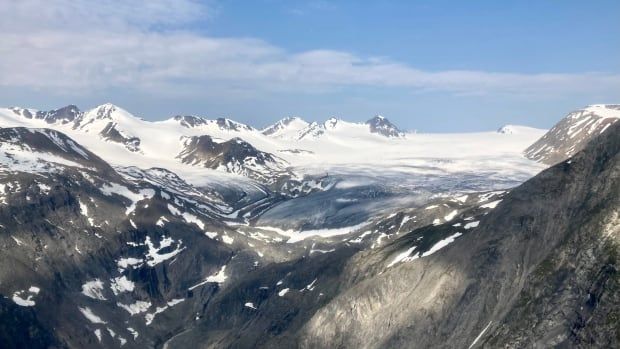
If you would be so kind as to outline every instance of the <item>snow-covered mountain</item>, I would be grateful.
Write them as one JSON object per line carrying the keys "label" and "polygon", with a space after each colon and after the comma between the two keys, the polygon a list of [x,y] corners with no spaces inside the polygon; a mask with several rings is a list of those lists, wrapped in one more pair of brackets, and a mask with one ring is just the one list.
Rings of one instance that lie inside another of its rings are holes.
{"label": "snow-covered mountain", "polygon": [[107,160],[116,165],[148,167],[158,165],[173,170],[185,170],[191,172],[176,156],[184,150],[184,138],[208,134],[227,140],[241,135],[246,139],[256,135],[258,131],[249,126],[227,119],[222,118],[211,120],[193,116],[177,116],[165,121],[155,122],[146,121],[133,115],[121,108],[111,104],[105,104],[84,112],[80,111],[76,106],[70,106],[47,112],[21,108],[0,109],[0,126],[50,127],[70,135],[81,143],[100,154]]}
{"label": "snow-covered mountain", "polygon": [[321,124],[316,122],[312,122],[305,127],[297,131],[296,139],[301,140],[310,139],[310,140],[314,139],[318,139],[320,137],[324,134],[326,129],[324,124]]}
{"label": "snow-covered mountain", "polygon": [[304,140],[319,139],[325,134],[330,132],[339,134],[342,138],[351,137],[365,136],[369,134],[375,134],[389,138],[394,137],[404,137],[405,133],[399,129],[387,119],[381,115],[377,115],[367,121],[363,124],[347,122],[335,117],[330,118],[322,123],[315,122],[309,123],[297,117],[285,118],[266,128],[262,131],[264,135],[291,140]]}
{"label": "snow-covered mountain", "polygon": [[6,172],[24,172],[45,174],[56,171],[58,167],[68,166],[81,169],[86,168],[110,175],[114,172],[110,166],[96,155],[80,145],[62,133],[49,129],[33,129],[21,127],[15,128],[0,128],[0,167]]}
{"label": "snow-covered mountain", "polygon": [[289,117],[283,119],[268,127],[267,127],[261,131],[264,135],[276,138],[293,139],[297,139],[298,137],[299,131],[305,128],[310,124],[299,117]]}
{"label": "snow-covered mountain", "polygon": [[[188,149],[177,161],[192,170],[179,174],[159,166],[169,163],[150,159],[151,139],[141,129],[131,129],[141,140],[141,152],[133,152],[122,145],[93,136],[92,149],[114,149],[123,156],[150,162],[151,167],[109,165],[104,158],[58,130],[17,127],[0,129],[0,269],[0,342],[3,348],[171,348],[202,347],[267,348],[360,346],[370,348],[443,347],[454,348],[555,346],[578,347],[583,343],[597,347],[618,347],[616,311],[620,305],[616,277],[619,231],[617,212],[619,205],[620,127],[617,122],[569,160],[548,169],[515,188],[488,190],[496,185],[513,188],[515,175],[530,161],[516,156],[515,149],[533,134],[416,135],[421,140],[393,139],[371,134],[349,146],[349,153],[363,149],[379,167],[371,169],[340,161],[350,172],[333,172],[301,184],[302,195],[285,195],[279,190],[295,185],[291,180],[276,188],[243,176],[212,178],[218,172],[202,167],[211,162],[270,157],[239,138],[218,138],[214,135],[195,135],[177,140]],[[357,128],[338,119],[326,125],[325,139],[294,142],[299,145],[329,146],[336,152],[343,133]],[[418,157],[430,152],[440,158],[408,158],[384,162],[364,142],[386,151],[417,147]],[[189,128],[172,122],[144,123],[134,121],[148,130]],[[216,128],[217,134],[254,137],[252,132]],[[93,134],[69,127],[70,132],[84,137]],[[191,175],[211,180],[192,185]],[[504,170],[485,174],[492,163]],[[409,164],[415,170],[383,167]]]}
{"label": "snow-covered mountain", "polygon": [[[19,108],[10,108],[14,116],[19,116],[32,121],[40,126],[55,127],[62,131],[75,130],[92,135],[96,135],[105,141],[117,143],[126,147],[129,151],[136,152],[140,152],[140,139],[132,134],[131,131],[137,124],[135,117],[124,110],[108,103],[95,108],[86,112],[82,112],[75,105],[70,105],[56,110],[46,111],[39,111],[31,109]],[[18,123],[24,120],[16,120]]]}
{"label": "snow-covered mountain", "polygon": [[[377,116],[364,123],[352,123],[333,117],[322,123],[308,123],[298,118],[286,118],[263,130],[259,130],[247,125],[223,118],[213,120],[195,116],[176,116],[164,121],[149,121],[136,117],[120,107],[110,104],[105,104],[84,112],[73,105],[48,112],[22,108],[0,109],[0,126],[48,127],[63,132],[114,165],[147,168],[155,166],[165,168],[187,178],[203,180],[204,176],[198,176],[197,166],[204,168],[203,164],[193,161],[184,161],[178,156],[186,150],[186,142],[193,137],[209,136],[215,142],[224,142],[239,138],[260,152],[275,158],[281,158],[297,177],[313,173],[322,176],[331,168],[355,166],[359,167],[378,166],[403,169],[409,164],[419,162],[423,159],[450,159],[473,170],[483,163],[476,160],[486,157],[496,158],[505,163],[514,163],[512,157],[516,158],[534,173],[542,168],[531,164],[520,155],[521,151],[542,134],[539,130],[529,129],[509,137],[500,137],[489,132],[482,137],[478,134],[412,134],[407,137],[384,117]],[[238,174],[254,172],[241,170],[236,166],[206,166],[220,173],[211,175],[219,178],[224,173]],[[492,171],[499,171],[504,165],[499,163]]]}
{"label": "snow-covered mountain", "polygon": [[260,181],[266,183],[271,183],[277,181],[279,177],[287,173],[286,169],[288,164],[284,161],[271,154],[263,152],[258,150],[250,144],[239,138],[235,138],[225,141],[217,142],[211,137],[206,135],[187,138],[184,142],[184,148],[178,156],[183,163],[202,166],[213,169],[220,169],[232,173],[243,175]]}
{"label": "snow-covered mountain", "polygon": [[207,119],[202,117],[194,116],[183,116],[177,115],[169,120],[177,122],[181,125],[188,128],[194,128],[201,129],[205,131],[213,130],[214,128],[218,129],[222,131],[234,131],[238,132],[245,131],[254,131],[253,127],[225,118],[218,118],[214,120]]}
{"label": "snow-covered mountain", "polygon": [[49,124],[56,124],[58,123],[65,124],[74,122],[77,118],[81,116],[82,114],[78,107],[74,105],[69,105],[67,106],[56,110],[46,111],[33,111],[29,109],[19,108],[11,108],[15,113],[29,119],[35,119],[42,120]]}
{"label": "snow-covered mountain", "polygon": [[606,131],[611,125],[620,119],[620,105],[608,104],[601,104],[597,105],[591,105],[579,110],[571,112],[551,129],[541,138],[525,150],[525,155],[532,160],[539,161],[546,164],[555,164],[568,158],[585,147],[590,140]]}

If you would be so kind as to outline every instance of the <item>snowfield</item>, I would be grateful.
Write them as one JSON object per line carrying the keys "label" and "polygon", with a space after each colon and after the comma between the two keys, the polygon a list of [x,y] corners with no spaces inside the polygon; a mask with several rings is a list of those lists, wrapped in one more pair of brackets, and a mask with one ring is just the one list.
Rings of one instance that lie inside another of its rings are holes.
{"label": "snowfield", "polygon": [[[410,174],[455,174],[467,172],[482,172],[501,176],[507,173],[519,173],[521,181],[532,176],[541,170],[543,166],[522,156],[522,151],[544,134],[545,130],[509,125],[513,132],[499,133],[495,131],[471,133],[438,134],[408,133],[401,137],[386,137],[369,131],[368,125],[333,118],[323,123],[310,124],[296,117],[287,123],[282,120],[273,126],[273,133],[258,130],[227,119],[222,123],[204,119],[202,124],[189,127],[174,118],[162,121],[145,121],[112,104],[105,104],[85,112],[79,126],[74,129],[72,123],[52,123],[36,118],[28,119],[22,115],[26,109],[32,114],[37,113],[35,109],[0,108],[0,126],[7,127],[21,126],[40,128],[53,128],[66,134],[111,164],[119,166],[135,166],[141,168],[161,167],[170,170],[195,185],[203,185],[213,181],[237,180],[240,176],[221,171],[195,167],[181,162],[177,157],[183,150],[183,137],[209,135],[215,140],[224,141],[239,137],[262,151],[273,154],[286,161],[297,173],[319,175],[330,174],[340,168],[367,170],[371,167],[382,174],[387,170],[397,173]],[[110,122],[127,137],[139,138],[139,150],[133,151],[123,144],[106,139],[100,134]],[[300,137],[311,127],[321,129],[320,135]]]}
{"label": "snowfield", "polygon": [[[233,203],[236,207],[218,198],[212,198],[214,207],[190,211],[176,203],[167,205],[171,214],[196,225],[209,238],[221,237],[221,241],[229,245],[237,243],[233,235],[209,231],[206,221],[197,216],[202,212],[215,212],[230,224],[251,224],[284,236],[282,240],[294,243],[308,239],[327,238],[350,234],[374,217],[404,207],[416,207],[438,194],[452,193],[461,197],[470,192],[511,188],[530,178],[547,166],[523,157],[523,150],[541,137],[546,130],[514,125],[503,126],[499,131],[434,134],[400,132],[383,117],[374,117],[380,131],[394,131],[386,134],[377,133],[368,123],[355,123],[333,118],[322,123],[305,121],[299,118],[286,118],[262,130],[226,119],[210,120],[196,116],[173,117],[163,121],[147,121],[111,104],[105,104],[84,112],[73,110],[71,122],[64,118],[42,120],[34,109],[0,108],[0,127],[23,126],[42,129],[51,128],[64,133],[111,165],[125,178],[146,180],[166,187],[170,193],[189,194],[187,186],[221,189],[246,193],[247,205],[256,207],[245,211],[244,203]],[[234,138],[237,145],[242,140],[258,150],[273,155],[284,165],[294,181],[309,175],[309,180],[279,184],[263,182],[234,173],[232,163],[212,169],[195,162],[183,163],[180,155],[185,151],[188,137],[208,135],[217,145]],[[32,153],[16,144],[4,144],[0,155],[0,169],[11,170],[20,166],[31,172],[48,171],[51,166],[82,166],[65,159],[40,153]],[[120,270],[145,264],[153,266],[175,257],[186,247],[164,239],[158,243],[148,239],[144,243],[149,252],[142,258],[126,258],[117,260]],[[152,199],[157,193],[151,189],[132,190],[119,183],[107,183],[99,187],[105,196],[120,196],[127,199],[125,215],[132,217],[140,201]],[[265,198],[274,193],[299,190],[305,192],[306,187],[312,194],[270,202]],[[452,220],[458,212],[451,211],[436,219],[435,225]],[[80,204],[83,216],[94,226],[87,201]],[[63,149],[73,149],[84,157],[89,157],[77,144],[61,144]],[[158,226],[165,227],[167,218],[161,217],[155,221]],[[89,287],[85,292],[94,297],[101,296]],[[160,197],[171,197],[162,191]],[[173,249],[160,252],[169,245]],[[129,219],[134,228],[136,219]],[[176,188],[179,181],[187,183]],[[180,179],[171,179],[176,174]]]}

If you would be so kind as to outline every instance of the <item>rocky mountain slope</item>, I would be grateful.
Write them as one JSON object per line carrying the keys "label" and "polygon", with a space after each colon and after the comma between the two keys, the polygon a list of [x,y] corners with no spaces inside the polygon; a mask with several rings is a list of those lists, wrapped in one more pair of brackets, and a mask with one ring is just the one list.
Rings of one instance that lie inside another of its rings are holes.
{"label": "rocky mountain slope", "polygon": [[[406,214],[400,213],[377,223],[333,252],[289,266],[267,266],[273,270],[222,290],[221,300],[225,305],[212,308],[214,312],[194,328],[178,334],[168,342],[169,347],[181,347],[200,342],[202,347],[301,347],[305,348],[348,347],[376,348],[443,347],[447,348],[506,347],[616,347],[620,341],[617,312],[620,306],[618,263],[620,224],[618,219],[620,179],[620,124],[613,127],[570,160],[549,169],[505,195],[462,197],[451,199],[460,204],[453,209],[449,200]],[[362,241],[376,230],[387,232],[402,224],[406,217],[414,217],[413,221],[406,220],[404,233],[397,233],[383,245],[361,248],[352,242]],[[441,218],[416,224],[416,220],[438,208]],[[249,299],[252,306],[230,312],[241,299]],[[273,284],[285,302],[275,302],[269,292]],[[281,267],[287,276],[281,279],[277,272]]]}
{"label": "rocky mountain slope", "polygon": [[[14,127],[0,129],[0,340],[6,348],[203,348],[448,347],[614,347],[620,344],[616,311],[620,306],[618,270],[620,166],[620,122],[612,125],[571,158],[544,171],[514,189],[492,190],[514,185],[513,168],[502,163],[502,171],[482,174],[476,162],[496,161],[493,156],[474,154],[482,143],[460,144],[446,139],[451,151],[466,154],[462,159],[446,156],[418,161],[407,158],[398,163],[413,166],[420,175],[380,173],[353,166],[318,176],[297,176],[288,165],[245,139],[282,149],[291,139],[237,125],[198,118],[180,117],[157,123],[111,116],[120,128],[141,140],[137,152],[100,137],[99,126],[110,122],[105,112],[82,115],[71,109],[29,118],[19,115],[25,124],[53,125],[55,129]],[[410,148],[410,137],[387,137],[370,133],[367,126],[334,119],[323,124],[324,136],[293,142],[318,151],[310,154],[296,153],[290,157],[310,157],[352,135],[366,139],[352,144],[388,144],[386,149]],[[517,127],[515,134],[486,133],[497,155],[516,161],[507,154],[535,134],[531,129]],[[256,168],[257,174],[242,172],[242,176],[218,177],[212,167]],[[179,130],[162,140],[162,161],[149,161],[156,136],[164,135],[163,130]],[[107,162],[109,148],[138,161],[135,166]],[[443,141],[418,134],[418,149],[428,140],[432,148]],[[98,135],[87,148],[76,138],[92,133]],[[84,130],[73,129],[77,119]]]}
{"label": "rocky mountain slope", "polygon": [[387,257],[383,251],[371,251],[349,264],[349,284],[343,285],[343,293],[316,313],[300,332],[303,347],[408,347],[412,342],[421,347],[547,347],[559,345],[567,347],[615,347],[619,344],[618,321],[614,314],[619,309],[618,246],[620,239],[620,223],[618,219],[620,183],[620,125],[613,125],[608,133],[594,140],[584,151],[546,171],[507,194],[494,210],[482,219],[475,230],[431,257],[419,259],[406,236],[395,243],[411,262],[389,266],[402,255],[394,253]]}
{"label": "rocky mountain slope", "polygon": [[567,159],[585,147],[591,139],[605,132],[609,127],[620,119],[620,105],[610,105],[592,105],[580,110],[575,111],[569,114],[544,135],[544,136],[525,150],[526,157],[536,161],[551,165]]}
{"label": "rocky mountain slope", "polygon": [[250,144],[239,138],[234,138],[228,141],[216,142],[208,135],[190,137],[184,143],[184,148],[178,156],[182,162],[194,165],[200,165],[208,168],[217,169],[224,168],[226,172],[237,173],[260,181],[264,183],[273,183],[283,176],[292,175],[286,171],[287,163],[271,154],[260,151],[255,148]]}
{"label": "rocky mountain slope", "polygon": [[[42,176],[25,170],[1,172],[2,203],[0,207],[1,243],[0,293],[3,300],[2,321],[0,334],[7,334],[8,348],[29,342],[30,347],[117,347],[136,348],[169,346],[202,328],[226,326],[230,331],[239,331],[239,325],[264,311],[268,314],[260,323],[274,335],[283,334],[293,320],[297,329],[317,306],[323,303],[321,293],[329,300],[337,289],[324,286],[339,279],[339,268],[353,252],[385,244],[410,227],[458,220],[452,211],[468,208],[467,198],[439,199],[435,207],[418,207],[388,218],[379,218],[344,232],[338,230],[308,231],[302,234],[245,224],[269,198],[266,193],[253,197],[251,193],[195,188],[165,170],[120,169],[107,174],[90,167],[56,164],[56,170]],[[44,151],[37,161],[44,163],[65,151],[60,148]],[[207,336],[221,345],[232,339],[219,329]],[[477,207],[493,201],[498,192],[478,198],[473,196],[471,202]],[[263,340],[259,331],[234,345],[251,345]],[[304,303],[301,298],[306,291],[309,297],[318,296],[318,302]],[[25,137],[19,142],[35,149]],[[431,239],[436,240],[449,232],[443,231]],[[478,216],[490,207],[478,209]]]}
{"label": "rocky mountain slope", "polygon": [[170,121],[177,122],[181,125],[187,128],[199,128],[207,130],[214,126],[224,131],[233,131],[237,132],[246,131],[254,131],[253,127],[225,118],[218,118],[214,120],[210,120],[202,117],[194,116],[182,116],[178,115],[173,117]]}

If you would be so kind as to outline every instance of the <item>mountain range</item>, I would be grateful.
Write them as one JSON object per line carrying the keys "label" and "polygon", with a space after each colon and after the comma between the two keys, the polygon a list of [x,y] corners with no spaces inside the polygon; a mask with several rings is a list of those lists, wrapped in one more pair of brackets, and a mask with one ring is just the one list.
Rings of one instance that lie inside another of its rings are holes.
{"label": "mountain range", "polygon": [[291,116],[261,130],[223,117],[213,120],[196,116],[175,116],[163,121],[145,121],[114,105],[106,104],[85,112],[73,105],[47,112],[22,107],[0,109],[0,340],[6,348],[373,348],[620,347],[620,275],[618,271],[620,244],[620,106],[596,104],[570,113],[549,131],[508,124],[496,131],[458,134],[406,133],[380,115],[360,124],[333,118],[319,124]]}

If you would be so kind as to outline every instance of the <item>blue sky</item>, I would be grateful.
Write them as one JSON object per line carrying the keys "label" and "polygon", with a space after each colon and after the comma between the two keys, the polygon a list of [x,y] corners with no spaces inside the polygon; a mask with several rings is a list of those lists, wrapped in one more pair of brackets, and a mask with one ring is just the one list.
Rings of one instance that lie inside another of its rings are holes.
{"label": "blue sky", "polygon": [[135,114],[155,121],[180,113],[214,117],[225,116],[261,127],[285,116],[296,115],[313,121],[335,116],[359,122],[381,113],[403,128],[429,132],[489,130],[511,123],[548,128],[570,110],[592,103],[620,103],[620,1],[283,1],[103,0],[21,0],[0,3],[0,15],[7,20],[0,22],[0,106],[18,105],[46,109],[73,103],[85,109],[106,102],[115,103]]}

